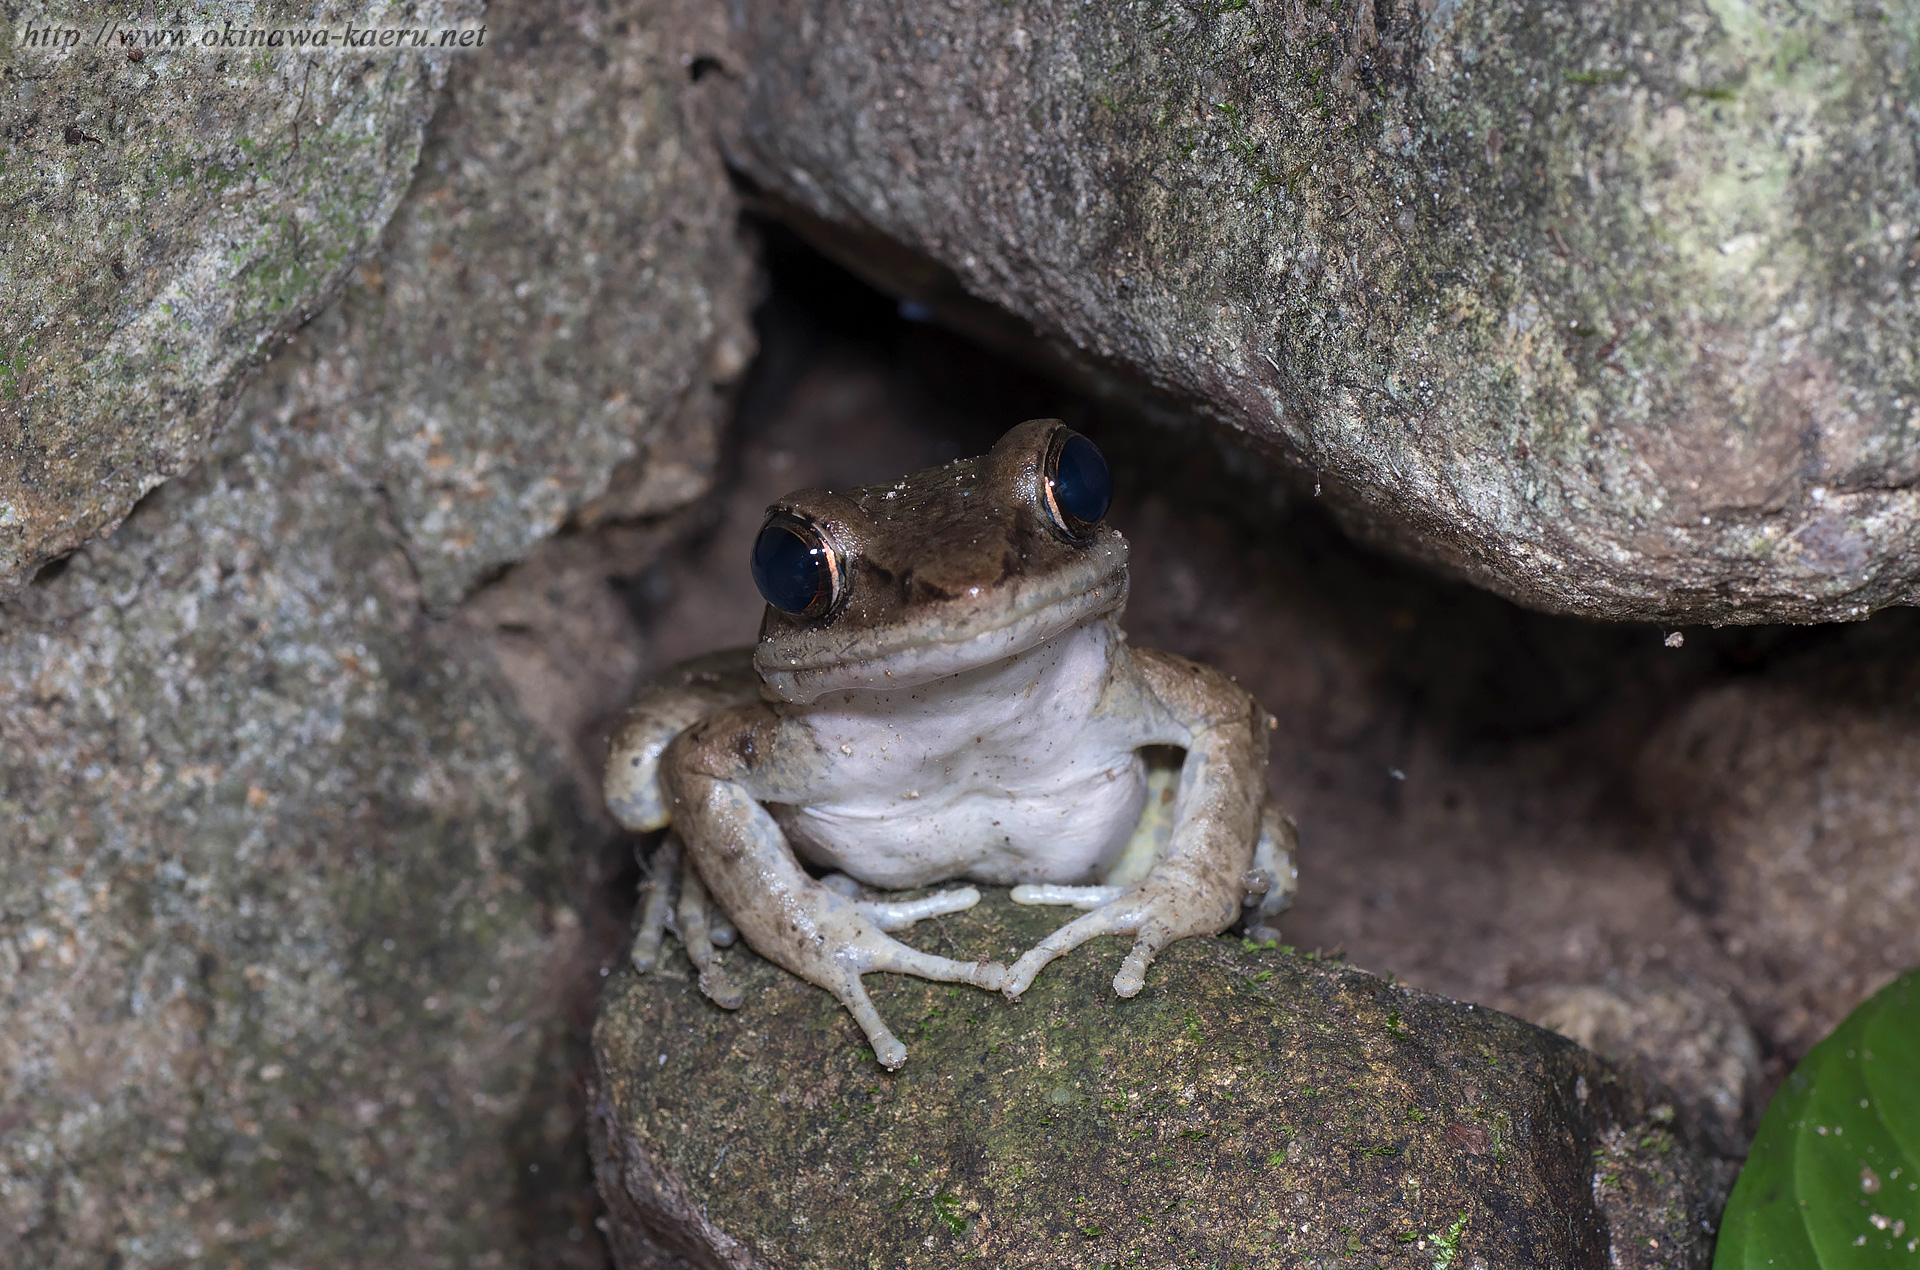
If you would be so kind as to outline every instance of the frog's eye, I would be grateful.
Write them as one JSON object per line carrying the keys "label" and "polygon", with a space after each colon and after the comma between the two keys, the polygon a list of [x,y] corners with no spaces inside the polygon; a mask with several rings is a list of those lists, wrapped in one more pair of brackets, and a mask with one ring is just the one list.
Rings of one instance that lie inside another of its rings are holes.
{"label": "frog's eye", "polygon": [[1048,451],[1044,472],[1047,509],[1058,528],[1075,541],[1084,540],[1094,524],[1102,518],[1110,505],[1112,489],[1110,472],[1104,457],[1095,445],[1082,435],[1063,427],[1056,430]]}
{"label": "frog's eye", "polygon": [[751,552],[751,572],[759,592],[772,607],[790,615],[811,618],[823,616],[835,607],[843,590],[845,571],[841,556],[816,525],[791,513],[777,512],[770,516],[757,538]]}

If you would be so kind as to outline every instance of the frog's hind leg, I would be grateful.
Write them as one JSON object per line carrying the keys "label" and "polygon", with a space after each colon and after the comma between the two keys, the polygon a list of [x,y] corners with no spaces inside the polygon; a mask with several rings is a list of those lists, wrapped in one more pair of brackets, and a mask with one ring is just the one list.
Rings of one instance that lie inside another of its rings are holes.
{"label": "frog's hind leg", "polygon": [[1271,922],[1291,906],[1298,891],[1297,830],[1294,821],[1268,796],[1262,807],[1260,836],[1257,841],[1243,904],[1248,910],[1246,921],[1248,937],[1257,941],[1277,940],[1280,932]]}
{"label": "frog's hind leg", "polygon": [[649,876],[644,884],[646,891],[640,924],[632,946],[631,961],[636,972],[647,973],[658,965],[674,889],[680,870],[683,848],[677,834],[669,832],[661,843],[648,864]]}

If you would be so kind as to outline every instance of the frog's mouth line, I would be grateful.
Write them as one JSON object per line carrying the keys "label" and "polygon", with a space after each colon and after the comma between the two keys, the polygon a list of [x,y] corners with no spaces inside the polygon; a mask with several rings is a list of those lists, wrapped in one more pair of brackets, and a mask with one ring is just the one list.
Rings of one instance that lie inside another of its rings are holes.
{"label": "frog's mouth line", "polygon": [[1092,580],[1074,579],[1062,594],[1049,588],[1019,607],[1010,618],[985,629],[959,628],[949,639],[903,639],[891,646],[882,638],[860,656],[837,656],[830,653],[783,659],[770,641],[756,647],[755,664],[767,686],[782,700],[802,705],[834,690],[908,688],[990,664],[1026,652],[1089,619],[1122,608],[1129,592],[1124,552],[1101,576]]}

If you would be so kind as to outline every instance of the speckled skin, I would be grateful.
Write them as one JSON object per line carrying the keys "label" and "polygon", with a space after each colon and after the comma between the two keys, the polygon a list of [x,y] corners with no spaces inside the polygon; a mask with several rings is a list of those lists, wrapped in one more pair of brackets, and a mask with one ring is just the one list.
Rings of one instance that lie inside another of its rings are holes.
{"label": "speckled skin", "polygon": [[[678,667],[642,694],[612,746],[607,777],[608,806],[635,831],[672,826],[665,858],[691,860],[677,923],[709,997],[733,1007],[741,998],[713,960],[707,894],[758,953],[836,995],[863,1025],[882,1064],[897,1069],[906,1051],[876,1012],[859,977],[880,969],[975,985],[1018,998],[1048,961],[1101,934],[1135,937],[1113,987],[1123,997],[1139,992],[1151,959],[1172,940],[1226,930],[1249,904],[1270,916],[1292,895],[1291,829],[1263,794],[1269,716],[1223,674],[1164,652],[1129,649],[1116,621],[1127,595],[1126,540],[1104,524],[1079,544],[1049,528],[1040,467],[1058,421],[1036,419],[1011,431],[985,456],[842,494],[802,490],[774,506],[825,525],[851,558],[849,598],[836,614],[810,622],[769,609],[757,648],[715,654]],[[1015,899],[1090,909],[1013,962],[961,961],[919,953],[886,932],[978,900],[971,887],[904,904],[857,899],[858,884],[913,888],[953,879],[1016,885]],[[1129,851],[1148,788],[1144,746],[1184,750],[1168,834],[1144,859]],[[666,905],[662,890],[644,916],[635,964],[651,965]],[[816,880],[801,860],[839,871]]]}

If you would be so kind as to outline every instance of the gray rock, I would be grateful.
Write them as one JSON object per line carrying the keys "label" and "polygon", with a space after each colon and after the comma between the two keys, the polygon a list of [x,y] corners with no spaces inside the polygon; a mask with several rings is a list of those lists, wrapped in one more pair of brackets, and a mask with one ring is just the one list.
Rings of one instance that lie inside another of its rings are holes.
{"label": "gray rock", "polygon": [[836,0],[760,0],[742,7],[736,48],[742,101],[729,152],[779,209],[858,270],[955,325],[1011,343],[1027,328],[1092,382],[1240,428],[1332,502],[1351,530],[1539,608],[1613,618],[1743,622],[1840,620],[1920,596],[1920,297],[1920,167],[1914,147],[1910,15],[1882,21],[1838,3],[1730,8],[1707,2],[1540,8],[1499,0],[1365,0],[1355,7],[1265,0],[1219,6],[1002,4],[981,12]]}
{"label": "gray rock", "polygon": [[[475,632],[528,607],[497,591],[458,622],[430,615],[567,516],[602,519],[680,501],[705,478],[714,380],[741,358],[748,267],[732,244],[734,207],[718,160],[705,150],[690,63],[705,42],[704,16],[669,4],[538,1],[494,7],[487,52],[463,68],[389,247],[247,387],[198,469],[158,488],[116,532],[81,549],[0,610],[0,1065],[0,1263],[62,1267],[206,1265],[527,1265],[540,1234],[527,1197],[569,1163],[567,1039],[599,985],[573,879],[596,834],[576,804],[566,710],[530,716],[513,697],[541,686],[524,664],[502,673]],[[516,184],[539,214],[516,219],[493,200]],[[539,570],[504,589],[549,585]]]}
{"label": "gray rock", "polygon": [[1914,622],[1888,626],[1887,615],[1862,631],[1861,647],[1835,649],[1783,673],[1727,686],[1690,702],[1650,744],[1641,769],[1641,794],[1674,844],[1681,884],[1731,958],[1734,990],[1770,1050],[1796,1060],[1866,998],[1920,958],[1920,685],[1913,657]]}
{"label": "gray rock", "polygon": [[349,345],[362,385],[357,424],[377,431],[393,509],[430,608],[444,614],[478,581],[517,559],[577,514],[587,523],[657,514],[691,500],[709,486],[725,400],[715,388],[742,373],[755,347],[746,318],[754,260],[737,238],[737,209],[705,119],[706,91],[691,82],[688,65],[726,37],[718,11],[700,3],[668,0],[600,10],[587,4],[496,6],[492,14],[502,52],[462,63],[406,204],[393,220],[382,257],[352,296]]}
{"label": "gray rock", "polygon": [[[1724,1180],[1634,1081],[1570,1042],[1505,1015],[1394,986],[1358,970],[1225,938],[1181,940],[1160,957],[1141,996],[1117,1000],[1109,987],[1122,947],[1088,947],[1052,964],[1019,1004],[979,991],[883,975],[869,979],[876,1001],[910,1044],[909,1063],[896,1074],[879,1069],[850,1018],[830,997],[741,949],[728,954],[728,972],[747,992],[742,1010],[724,1013],[700,995],[683,957],[649,978],[623,970],[610,980],[595,1038],[594,1154],[619,1265],[778,1270],[812,1266],[1083,1265],[1366,1265],[1703,1267]],[[1058,925],[1058,911],[1021,909],[995,894],[973,911],[918,926],[912,942],[950,956],[1000,955]]]}
{"label": "gray rock", "polygon": [[[439,50],[372,55],[298,53],[286,48],[225,55],[197,48],[144,50],[136,63],[124,48],[95,46],[95,15],[67,14],[88,27],[78,48],[51,52],[33,43],[52,23],[10,9],[0,41],[0,208],[7,246],[0,258],[0,540],[0,600],[40,566],[117,524],[140,496],[198,459],[245,376],[283,335],[317,311],[374,243],[407,189],[438,89],[457,54]],[[374,9],[341,1],[316,5],[211,3],[183,15],[115,13],[136,33],[178,20],[207,28],[381,24],[444,28],[481,20],[479,0],[440,0]]]}
{"label": "gray rock", "polygon": [[219,1264],[250,1249],[279,1264],[448,1263],[516,1245],[509,1130],[522,1116],[579,921],[553,891],[573,833],[552,758],[539,748],[474,649],[438,639],[378,490],[347,461],[338,431],[311,422],[311,395],[325,363],[293,355],[246,393],[237,422],[201,469],[160,489],[111,538],[79,551],[59,577],[10,605],[0,659],[0,814],[10,840],[0,868],[1,1091],[8,1127],[0,1148],[0,1261],[46,1266]]}
{"label": "gray rock", "polygon": [[1634,1065],[1657,1083],[1674,1092],[1717,1152],[1728,1159],[1743,1158],[1749,1139],[1747,1117],[1760,1109],[1753,1104],[1763,1078],[1759,1045],[1740,1011],[1724,990],[1704,983],[1685,983],[1670,976],[1650,975],[1638,979],[1603,983],[1537,985],[1525,994],[1521,1016],[1552,1029],[1619,1064]]}

